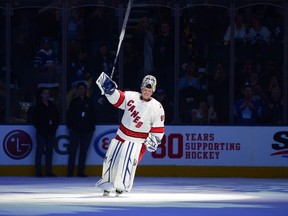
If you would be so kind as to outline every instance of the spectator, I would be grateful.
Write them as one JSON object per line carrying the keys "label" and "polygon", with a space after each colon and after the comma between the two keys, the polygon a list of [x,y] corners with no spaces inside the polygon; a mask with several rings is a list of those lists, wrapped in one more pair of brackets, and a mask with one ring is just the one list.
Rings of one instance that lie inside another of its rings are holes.
{"label": "spectator", "polygon": [[[92,80],[94,80],[95,81],[101,72],[106,72],[104,73],[110,74],[112,70],[114,62],[114,57],[110,52],[110,50],[107,43],[102,43],[98,48],[98,52],[95,59],[93,60],[95,69],[91,70],[92,72],[93,70]],[[95,104],[96,102],[100,96],[99,93],[98,89],[94,89],[96,88],[96,85],[93,85],[93,88],[92,92],[93,96],[92,97]],[[114,75],[114,79],[118,79],[116,78],[118,77],[115,71]]]}
{"label": "spectator", "polygon": [[242,92],[241,91],[243,86],[247,81],[248,83],[249,77],[250,77],[252,73],[256,72],[256,63],[252,60],[247,59],[242,62],[240,62],[235,75],[235,95],[236,97],[240,97],[242,96]]}
{"label": "spectator", "polygon": [[190,62],[183,65],[184,73],[184,75],[183,76],[179,78],[179,96],[180,108],[181,112],[179,113],[181,117],[182,121],[182,123],[191,123],[191,119],[186,117],[191,115],[191,111],[195,106],[195,102],[198,98],[202,96],[201,88],[200,75],[196,68],[194,61],[193,63]]}
{"label": "spectator", "polygon": [[217,115],[212,105],[211,107],[206,100],[202,99],[199,102],[198,107],[191,110],[192,124],[208,124],[215,123],[217,119]]}
{"label": "spectator", "polygon": [[88,81],[90,77],[90,75],[88,72],[86,62],[86,54],[84,51],[80,50],[72,58],[68,68],[68,78],[70,85],[70,89],[67,95],[68,103],[68,105],[70,101],[75,94],[77,85],[78,83],[83,82],[87,84],[88,86]]}
{"label": "spectator", "polygon": [[75,9],[73,10],[71,10],[70,13],[68,17],[67,30],[67,38],[69,43],[73,42],[77,43],[81,43],[77,46],[80,46],[83,38],[83,34],[84,26],[83,19],[80,14],[79,10]]}
{"label": "spectator", "polygon": [[243,88],[243,97],[235,101],[233,109],[234,111],[234,120],[236,124],[245,125],[254,125],[258,123],[262,116],[262,108],[258,100],[253,100],[254,92],[253,88],[252,87],[249,83],[246,83]]}
{"label": "spectator", "polygon": [[261,46],[264,45],[269,45],[271,42],[271,33],[269,29],[262,23],[261,19],[255,16],[253,16],[251,22],[251,28],[250,26],[247,36],[246,34],[246,38],[250,44],[255,45]]}
{"label": "spectator", "polygon": [[59,114],[57,108],[55,104],[49,100],[50,92],[49,88],[39,88],[39,96],[37,95],[36,103],[32,111],[32,123],[36,129],[36,140],[37,142],[35,158],[35,168],[37,177],[43,177],[42,170],[42,156],[45,151],[46,163],[46,176],[53,177],[57,176],[52,172],[52,158],[54,147],[56,141],[55,137],[56,131],[59,125]]}
{"label": "spectator", "polygon": [[264,119],[265,117],[264,122],[268,124],[278,125],[282,125],[284,123],[283,120],[283,99],[281,89],[277,86],[276,86],[271,89],[271,94],[267,102],[264,106],[264,112],[265,114]]}
{"label": "spectator", "polygon": [[248,80],[249,85],[250,84],[254,91],[253,98],[253,100],[257,100],[261,102],[267,100],[267,96],[265,92],[264,90],[263,92],[263,88],[261,83],[259,77],[258,73],[253,72],[250,76]]}
{"label": "spectator", "polygon": [[[247,26],[246,26],[244,17],[242,14],[238,14],[235,19],[234,29],[234,33],[235,43],[238,44],[242,44],[244,40],[246,34],[246,30]],[[229,45],[231,42],[232,37],[231,35],[232,31],[231,24],[227,29],[224,36],[224,45]]]}
{"label": "spectator", "polygon": [[169,23],[164,21],[160,24],[160,28],[158,34],[157,33],[155,37],[154,50],[154,54],[155,70],[156,68],[155,74],[157,75],[159,82],[159,86],[164,87],[165,85],[167,93],[167,94],[172,95],[174,94],[172,90],[174,85],[174,37],[171,32]]}
{"label": "spectator", "polygon": [[187,64],[183,65],[185,73],[184,76],[180,77],[179,80],[179,89],[181,94],[185,94],[187,98],[188,96],[194,98],[195,100],[197,96],[198,97],[201,90],[201,83],[200,78],[201,80],[201,75],[196,69],[196,67],[194,63],[185,63]]}
{"label": "spectator", "polygon": [[218,122],[221,123],[227,124],[229,120],[229,81],[227,78],[227,74],[224,66],[222,63],[218,63],[215,68],[215,70],[213,74],[213,77],[209,80],[208,89],[210,93],[210,97],[212,97],[213,102],[213,106],[218,116]]}
{"label": "spectator", "polygon": [[195,45],[197,44],[196,42],[197,36],[195,27],[196,21],[192,18],[194,17],[184,16],[184,21],[183,19],[184,26],[183,30],[182,43],[181,42],[182,50],[181,55],[184,61],[185,61],[186,58],[189,61],[196,61],[198,57],[198,51]]}
{"label": "spectator", "polygon": [[267,60],[265,65],[263,74],[261,74],[261,82],[263,83],[263,87],[266,93],[269,95],[273,87],[279,87],[280,89],[282,88],[282,84],[283,76],[282,71],[279,67],[280,63],[279,65],[275,60],[269,59]]}
{"label": "spectator", "polygon": [[84,28],[84,22],[82,16],[81,17],[79,7],[78,9],[74,9],[70,11],[68,18],[67,25],[67,42],[68,54],[68,58],[70,58],[71,53],[72,55],[83,46]]}
{"label": "spectator", "polygon": [[50,39],[46,37],[43,37],[41,41],[41,48],[36,54],[34,60],[34,67],[36,71],[37,83],[37,88],[45,87],[46,88],[50,88],[51,93],[53,98],[58,97],[58,95],[56,95],[56,90],[59,86],[58,67],[57,69],[58,63],[58,58],[56,54],[51,48]]}
{"label": "spectator", "polygon": [[99,49],[99,45],[105,42],[107,42],[110,46],[112,43],[114,35],[113,32],[114,24],[113,15],[111,14],[110,13],[108,8],[102,7],[96,7],[96,9],[94,10],[89,14],[85,23],[85,33],[88,50],[88,67],[93,70],[94,68],[95,63],[94,63],[97,53]]}
{"label": "spectator", "polygon": [[82,177],[87,177],[85,171],[87,151],[89,147],[95,127],[95,113],[94,106],[92,100],[86,96],[87,89],[87,85],[83,82],[77,83],[77,94],[75,98],[71,100],[68,110],[67,117],[67,125],[69,129],[70,133],[70,142],[68,150],[69,155],[68,164],[68,177],[74,176],[74,173],[76,154],[79,147],[79,155],[77,172],[77,176]]}
{"label": "spectator", "polygon": [[278,42],[279,44],[283,43],[284,29],[284,14],[278,13],[275,14],[275,19],[272,25],[272,42],[277,44]]}
{"label": "spectator", "polygon": [[145,75],[149,74],[154,70],[153,57],[154,36],[154,29],[150,22],[149,18],[147,17],[141,17],[141,22],[137,24],[135,33],[133,36],[133,41],[136,47],[140,60],[140,68],[143,68],[143,74],[140,76]]}
{"label": "spectator", "polygon": [[70,87],[75,88],[79,82],[83,82],[87,84],[87,80],[88,80],[90,75],[88,72],[86,62],[86,52],[81,50],[79,50],[72,59],[70,64],[69,67],[69,72],[70,72],[68,77],[70,78]]}
{"label": "spectator", "polygon": [[[110,74],[111,73],[114,61],[114,58],[110,52],[110,50],[107,43],[103,43],[99,46],[98,51],[94,62],[96,70],[96,77],[103,72]],[[95,80],[94,78],[93,80]]]}

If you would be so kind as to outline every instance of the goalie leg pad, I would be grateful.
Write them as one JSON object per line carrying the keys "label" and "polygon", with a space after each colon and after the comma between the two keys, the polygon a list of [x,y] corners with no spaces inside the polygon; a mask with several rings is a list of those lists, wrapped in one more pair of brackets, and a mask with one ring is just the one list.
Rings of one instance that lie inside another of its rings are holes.
{"label": "goalie leg pad", "polygon": [[128,192],[130,191],[133,185],[135,175],[139,156],[142,144],[131,142],[126,141],[123,143],[115,139],[113,139],[110,144],[105,157],[103,165],[102,178],[97,186],[103,189],[107,187],[109,191],[116,189],[122,190]]}
{"label": "goalie leg pad", "polygon": [[102,190],[110,192],[115,190],[114,186],[109,182],[101,178],[95,185],[95,187],[101,188]]}
{"label": "goalie leg pad", "polygon": [[115,139],[112,139],[110,143],[104,159],[102,170],[102,178],[97,182],[95,186],[100,188],[104,190],[111,191],[115,190],[113,183],[113,169],[112,171],[113,158],[115,158],[114,154],[115,154],[118,152],[121,145],[121,144],[122,143]]}
{"label": "goalie leg pad", "polygon": [[116,168],[114,187],[120,190],[128,192],[132,189],[133,184],[136,171],[138,163],[139,155],[141,150],[142,144],[138,143],[130,142],[125,141],[121,146],[121,150],[119,155],[119,159],[117,163],[117,168]]}

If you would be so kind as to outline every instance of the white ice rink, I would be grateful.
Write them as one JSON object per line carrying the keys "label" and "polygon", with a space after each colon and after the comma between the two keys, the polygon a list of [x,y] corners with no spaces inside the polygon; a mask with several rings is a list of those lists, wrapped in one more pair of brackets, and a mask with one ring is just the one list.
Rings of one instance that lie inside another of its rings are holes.
{"label": "white ice rink", "polygon": [[288,216],[288,179],[222,178],[149,178],[136,176],[132,191],[116,198],[114,194],[109,197],[103,197],[102,192],[94,187],[95,183],[100,177],[76,178],[68,178],[64,177],[50,178],[18,177],[0,177],[0,215],[27,215],[31,216],[38,215],[57,215],[61,216],[68,215],[72,215],[135,216],[139,216],[143,215],[148,216],[170,216],[174,215],[185,216],[258,216]]}

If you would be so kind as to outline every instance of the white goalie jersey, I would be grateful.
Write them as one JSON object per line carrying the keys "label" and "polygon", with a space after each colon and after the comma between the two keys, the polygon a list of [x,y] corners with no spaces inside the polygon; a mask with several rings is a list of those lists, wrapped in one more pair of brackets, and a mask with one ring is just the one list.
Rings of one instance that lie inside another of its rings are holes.
{"label": "white goalie jersey", "polygon": [[138,143],[143,143],[150,133],[152,135],[158,137],[160,141],[164,134],[164,125],[165,115],[164,110],[160,102],[153,98],[149,101],[145,101],[141,99],[141,95],[139,92],[131,91],[127,91],[123,92],[116,89],[112,95],[106,95],[108,101],[116,107],[125,110],[122,118],[121,123],[117,131],[117,135],[124,140],[130,141]]}

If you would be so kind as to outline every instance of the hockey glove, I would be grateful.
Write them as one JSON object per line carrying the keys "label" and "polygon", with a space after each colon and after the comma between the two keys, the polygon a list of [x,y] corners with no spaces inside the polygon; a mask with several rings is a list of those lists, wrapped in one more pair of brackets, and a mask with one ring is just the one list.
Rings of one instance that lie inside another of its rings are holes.
{"label": "hockey glove", "polygon": [[106,79],[103,84],[102,87],[104,91],[105,95],[106,94],[112,95],[116,88],[115,82],[113,81],[109,78],[110,79]]}
{"label": "hockey glove", "polygon": [[146,146],[147,151],[151,152],[155,152],[157,150],[158,146],[161,142],[161,141],[158,137],[151,135],[149,135],[145,141],[144,142],[144,143]]}
{"label": "hockey glove", "polygon": [[109,95],[113,94],[113,93],[117,87],[117,85],[108,75],[103,72],[102,72],[96,81],[96,83],[101,91],[102,96],[104,94],[109,94]]}

